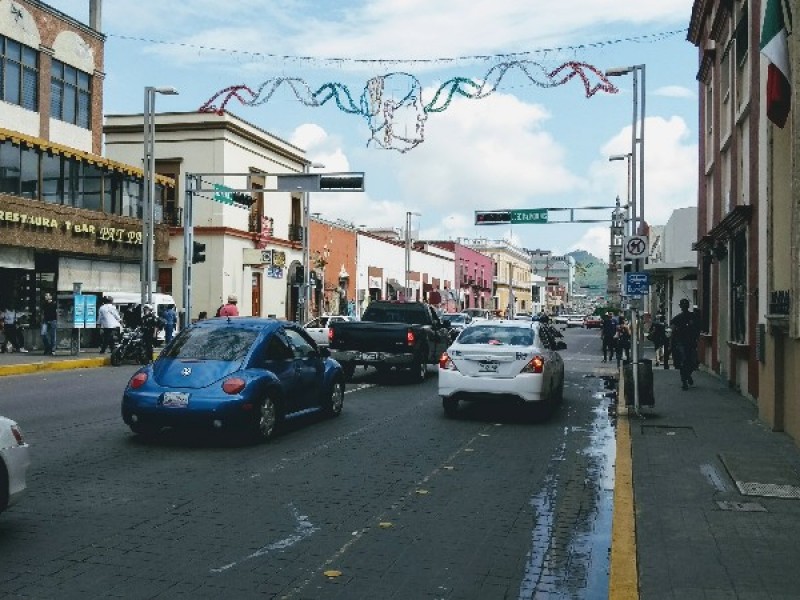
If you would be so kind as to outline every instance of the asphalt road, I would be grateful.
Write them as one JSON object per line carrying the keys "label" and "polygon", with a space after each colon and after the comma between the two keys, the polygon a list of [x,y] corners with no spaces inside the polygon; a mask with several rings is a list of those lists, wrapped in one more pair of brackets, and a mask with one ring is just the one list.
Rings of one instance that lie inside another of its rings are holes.
{"label": "asphalt road", "polygon": [[594,376],[600,346],[598,332],[573,329],[566,333],[569,349],[563,353],[568,370],[564,405],[551,419],[538,423],[507,407],[468,406],[458,420],[445,419],[437,393],[435,368],[423,385],[405,383],[402,377],[381,381],[361,370],[346,394],[343,414],[336,419],[309,418],[286,427],[274,442],[257,446],[237,445],[223,438],[169,432],[153,442],[132,435],[119,418],[120,391],[136,367],[104,368],[10,377],[0,379],[0,412],[20,422],[34,453],[27,497],[0,517],[0,598],[289,598],[293,599],[456,598],[601,598],[607,596],[614,441],[601,379]]}

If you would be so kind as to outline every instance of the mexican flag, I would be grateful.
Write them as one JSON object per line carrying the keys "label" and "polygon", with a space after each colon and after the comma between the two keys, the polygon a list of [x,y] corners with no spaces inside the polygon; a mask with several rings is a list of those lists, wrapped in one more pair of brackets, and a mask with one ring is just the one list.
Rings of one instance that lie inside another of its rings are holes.
{"label": "mexican flag", "polygon": [[767,0],[760,42],[761,53],[769,60],[766,94],[766,110],[768,118],[778,127],[783,128],[789,114],[791,98],[791,80],[788,48],[787,31],[784,19],[783,0]]}

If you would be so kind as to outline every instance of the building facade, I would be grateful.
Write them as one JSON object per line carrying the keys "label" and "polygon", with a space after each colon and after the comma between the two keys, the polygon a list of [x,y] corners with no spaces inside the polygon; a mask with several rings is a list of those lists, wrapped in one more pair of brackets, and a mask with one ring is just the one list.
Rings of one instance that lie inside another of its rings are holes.
{"label": "building facade", "polygon": [[760,0],[735,0],[731,2],[696,0],[693,6],[688,38],[698,48],[699,116],[699,167],[697,241],[695,245],[699,258],[698,302],[703,321],[700,355],[702,363],[748,397],[755,399],[759,394],[759,372],[757,350],[759,323],[764,321],[766,289],[760,280],[759,269],[763,262],[764,195],[760,168],[763,123],[760,92],[762,66],[758,49],[763,8]]}
{"label": "building facade", "polygon": [[[306,172],[310,165],[302,150],[229,113],[165,112],[155,114],[155,156],[156,172],[174,179],[176,186],[174,194],[165,196],[157,212],[163,213],[162,221],[170,226],[169,256],[158,261],[158,291],[172,294],[179,306],[184,306],[183,288],[184,234],[186,203],[192,201],[192,223],[195,241],[206,245],[206,261],[192,266],[192,319],[203,313],[211,316],[230,294],[238,296],[240,313],[244,315],[273,316],[295,320],[303,311],[303,235],[304,227],[303,192],[277,192],[277,175],[297,175]],[[121,161],[131,161],[142,152],[142,114],[128,115],[106,115],[106,154]],[[192,176],[192,188],[188,190],[187,176]]]}
{"label": "building facade", "polygon": [[454,271],[452,280],[457,291],[457,310],[463,310],[469,308],[493,308],[492,291],[492,283],[494,271],[494,263],[491,257],[481,253],[474,249],[452,240],[426,242],[426,244],[442,248],[452,253],[454,257]]}
{"label": "building facade", "polygon": [[[82,23],[40,2],[20,0],[13,2],[0,0],[0,49],[3,67],[0,71],[0,199],[0,303],[21,313],[26,327],[26,345],[31,348],[41,347],[38,329],[43,294],[50,293],[58,300],[60,328],[82,327],[83,323],[75,323],[73,295],[77,283],[85,296],[97,298],[122,282],[139,291],[142,255],[142,169],[131,166],[142,164],[142,152],[129,164],[100,157],[102,145],[104,54],[105,37],[100,31],[100,1],[90,2],[90,24]],[[163,261],[168,255],[168,229],[162,226],[155,230],[155,256]],[[173,180],[161,177],[157,181],[157,196],[174,187]],[[59,336],[63,344],[69,345],[69,336]],[[89,333],[83,343],[93,341]]]}
{"label": "building facade", "polygon": [[474,240],[462,240],[463,244],[491,258],[494,266],[493,281],[493,304],[490,308],[498,315],[512,317],[519,312],[530,313],[532,309],[532,294],[531,265],[529,252],[504,240],[472,239]]}

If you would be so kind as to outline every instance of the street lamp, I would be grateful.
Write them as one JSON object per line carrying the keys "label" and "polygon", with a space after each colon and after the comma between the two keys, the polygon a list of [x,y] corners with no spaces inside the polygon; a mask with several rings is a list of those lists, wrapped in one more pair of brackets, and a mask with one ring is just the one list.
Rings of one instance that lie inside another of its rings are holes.
{"label": "street lamp", "polygon": [[[632,73],[633,77],[633,109],[630,162],[631,166],[631,196],[629,201],[632,217],[632,235],[645,233],[644,202],[644,137],[645,115],[645,64],[630,66],[606,70],[606,76],[620,76]],[[632,361],[633,365],[632,371],[634,392],[634,411],[639,412],[639,330],[638,303],[631,303],[633,328],[631,338]],[[639,272],[643,267],[643,259],[635,259],[632,271]],[[639,184],[639,201],[637,214],[636,187],[637,175]],[[639,153],[637,170],[637,142]],[[638,83],[641,76],[641,87]]]}
{"label": "street lamp", "polygon": [[[631,198],[631,159],[634,153],[628,152],[630,153],[613,155],[609,156],[608,160],[611,162],[615,161],[626,160],[627,164],[626,198],[626,210],[630,212]],[[628,223],[629,235],[633,235],[634,231],[633,219]]]}
{"label": "street lamp", "polygon": [[[644,139],[645,117],[645,64],[608,69],[605,73],[607,77],[618,76],[633,74],[633,108],[630,161],[630,199],[632,219],[632,234],[643,234],[645,222],[644,217]],[[639,184],[639,200],[637,209],[637,191],[636,187],[637,177]],[[638,159],[636,153],[638,143],[639,154]]]}
{"label": "street lamp", "polygon": [[410,254],[411,238],[410,230],[411,224],[411,216],[421,216],[421,213],[408,211],[406,214],[405,243],[405,277],[404,290],[405,300],[408,301],[409,289]]}
{"label": "street lamp", "polygon": [[[310,301],[311,296],[309,254],[309,236],[310,224],[309,219],[310,215],[309,211],[310,207],[310,192],[304,190],[303,195],[303,235],[302,246],[303,254],[302,258],[303,270],[302,293],[302,310],[297,312],[301,323],[307,321],[309,317]],[[311,168],[325,168],[325,165],[317,162],[313,162],[304,164],[304,173],[309,173]]]}
{"label": "street lamp", "polygon": [[141,278],[141,304],[152,303],[154,268],[155,240],[154,234],[155,208],[155,157],[154,153],[155,131],[155,94],[172,95],[177,95],[178,91],[171,87],[157,87],[147,86],[144,91],[143,134],[144,156],[143,185],[144,200],[143,207],[143,224]]}

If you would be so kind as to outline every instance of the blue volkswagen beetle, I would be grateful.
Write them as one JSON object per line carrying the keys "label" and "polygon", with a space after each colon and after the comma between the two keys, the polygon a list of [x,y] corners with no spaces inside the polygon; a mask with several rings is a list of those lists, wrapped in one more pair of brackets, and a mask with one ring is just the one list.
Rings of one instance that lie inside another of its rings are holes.
{"label": "blue volkswagen beetle", "polygon": [[334,417],[341,413],[345,389],[345,378],[339,363],[332,359],[327,349],[318,348],[303,328],[292,322],[252,317],[226,317],[203,320],[182,331],[153,363],[138,370],[130,380],[124,392],[121,409],[124,422],[137,434],[153,436],[166,427],[194,427],[225,431],[240,431],[257,440],[264,441],[272,438],[281,420],[319,411]]}

